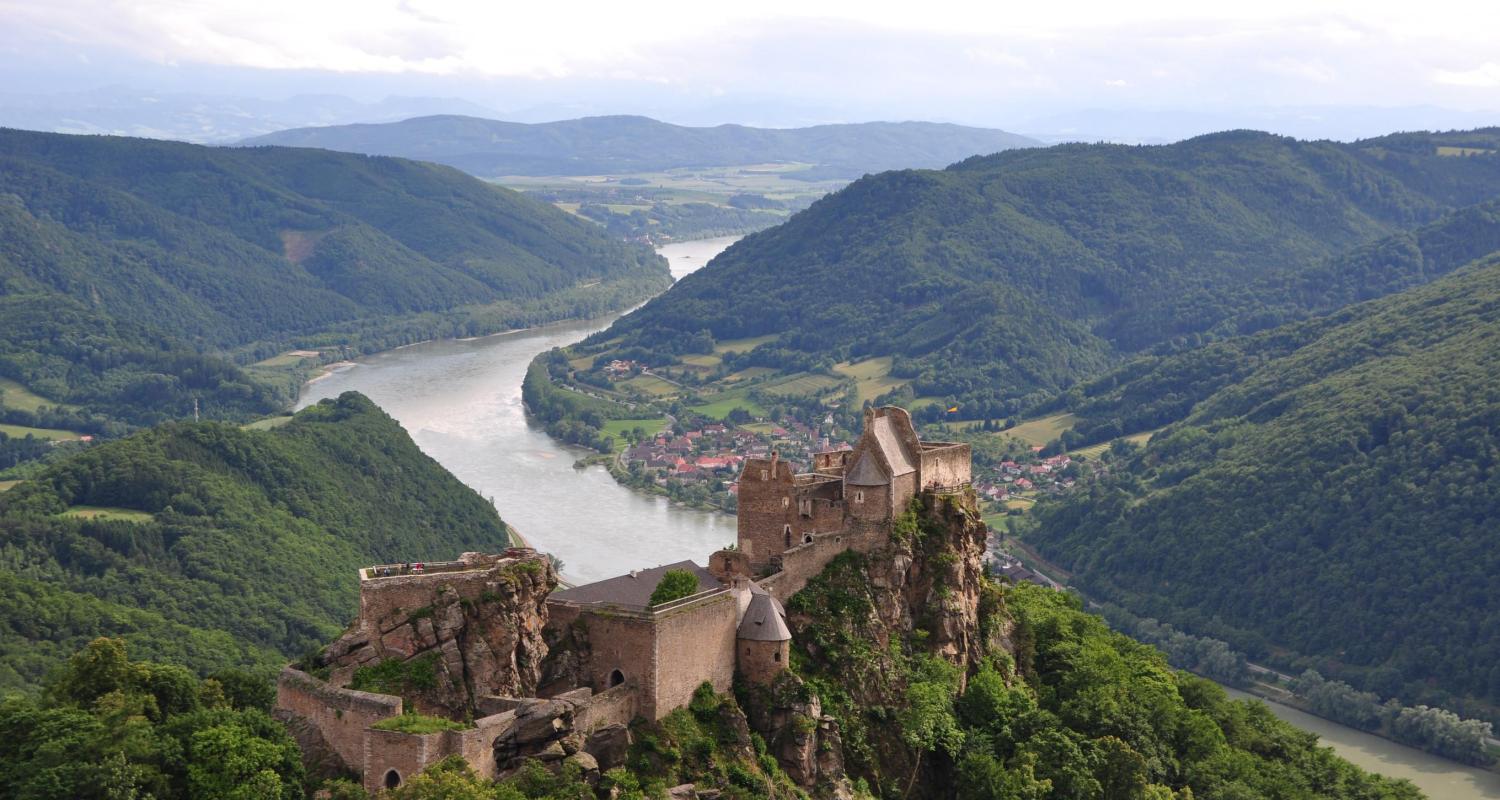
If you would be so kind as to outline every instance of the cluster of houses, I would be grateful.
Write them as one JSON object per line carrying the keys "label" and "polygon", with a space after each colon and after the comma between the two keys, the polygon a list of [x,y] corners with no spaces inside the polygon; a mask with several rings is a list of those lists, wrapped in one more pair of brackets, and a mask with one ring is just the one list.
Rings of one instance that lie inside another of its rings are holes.
{"label": "cluster of houses", "polygon": [[746,458],[769,458],[774,451],[782,461],[798,465],[811,464],[811,453],[852,449],[848,443],[832,441],[816,427],[796,420],[780,425],[766,425],[763,431],[721,423],[713,423],[677,434],[664,431],[629,448],[623,456],[628,464],[640,464],[642,469],[652,472],[658,484],[673,478],[683,483],[724,481],[730,495],[736,494],[738,487],[735,479]]}
{"label": "cluster of houses", "polygon": [[1043,458],[1039,454],[1040,448],[1035,448],[1032,458],[1004,461],[983,477],[976,477],[974,484],[976,490],[982,498],[997,502],[1002,502],[1012,496],[1049,492],[1054,493],[1072,489],[1076,484],[1076,470],[1068,470],[1069,466],[1075,463],[1068,455],[1062,454]]}

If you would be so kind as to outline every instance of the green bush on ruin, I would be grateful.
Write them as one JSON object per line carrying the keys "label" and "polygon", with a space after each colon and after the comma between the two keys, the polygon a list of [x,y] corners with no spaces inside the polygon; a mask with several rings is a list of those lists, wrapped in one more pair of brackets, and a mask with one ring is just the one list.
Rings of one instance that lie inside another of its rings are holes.
{"label": "green bush on ruin", "polygon": [[699,582],[696,575],[686,570],[676,569],[667,571],[657,585],[648,602],[651,607],[660,605],[693,595],[699,591]]}

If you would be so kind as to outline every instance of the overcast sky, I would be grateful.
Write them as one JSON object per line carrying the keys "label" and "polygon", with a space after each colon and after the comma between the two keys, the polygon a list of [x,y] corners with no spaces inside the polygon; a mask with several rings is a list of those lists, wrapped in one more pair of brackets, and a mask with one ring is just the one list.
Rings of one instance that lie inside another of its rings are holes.
{"label": "overcast sky", "polygon": [[456,0],[127,0],[0,0],[0,81],[12,92],[76,91],[119,82],[150,91],[234,92],[263,97],[318,90],[372,100],[392,93],[458,97],[504,114],[534,117],[636,111],[694,124],[724,122],[780,125],[876,118],[923,118],[1016,128],[1043,118],[1098,109],[1218,114],[1253,109],[1344,106],[1435,107],[1470,112],[1500,112],[1500,3],[1451,1],[1442,3],[1192,2],[850,2],[755,0],[751,2],[460,2]]}

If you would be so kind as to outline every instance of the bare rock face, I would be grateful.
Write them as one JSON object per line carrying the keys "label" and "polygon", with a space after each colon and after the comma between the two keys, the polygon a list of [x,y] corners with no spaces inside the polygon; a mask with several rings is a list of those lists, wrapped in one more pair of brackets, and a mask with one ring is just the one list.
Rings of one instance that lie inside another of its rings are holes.
{"label": "bare rock face", "polygon": [[841,739],[837,720],[823,713],[820,700],[795,673],[783,673],[768,687],[752,688],[749,705],[751,726],[761,735],[782,768],[795,783],[819,798],[853,798],[853,789],[844,770]]}
{"label": "bare rock face", "polygon": [[983,561],[988,531],[971,493],[960,494],[925,496],[919,520],[920,534],[905,542],[894,542],[886,558],[877,553],[870,563],[877,615],[891,631],[909,632],[917,628],[927,631],[929,651],[964,669],[978,664],[985,650],[980,623],[980,608],[985,588]]}
{"label": "bare rock face", "polygon": [[409,666],[401,687],[385,687],[414,703],[419,711],[457,718],[475,712],[479,698],[492,695],[519,697],[535,695],[547,649],[543,636],[547,615],[545,600],[559,580],[544,555],[501,559],[468,571],[382,578],[362,585],[362,617],[355,627],[327,648],[322,657],[335,684],[348,685],[360,668],[377,667],[393,660]]}

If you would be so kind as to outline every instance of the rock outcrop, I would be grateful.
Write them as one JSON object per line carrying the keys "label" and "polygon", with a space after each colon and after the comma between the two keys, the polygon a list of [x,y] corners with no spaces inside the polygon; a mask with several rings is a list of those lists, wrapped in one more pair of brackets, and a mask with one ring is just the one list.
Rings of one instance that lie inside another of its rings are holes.
{"label": "rock outcrop", "polygon": [[901,776],[904,791],[919,785],[923,765],[901,739],[898,727],[868,715],[868,709],[899,709],[907,703],[906,664],[918,655],[935,657],[954,666],[959,687],[986,653],[1003,644],[1003,634],[988,629],[1005,617],[984,578],[982,562],[987,532],[971,491],[949,494],[921,493],[909,513],[896,520],[889,543],[866,554],[849,553],[839,557],[786,604],[795,647],[806,653],[804,676],[817,676],[843,687],[848,696],[834,709],[795,679],[779,681],[771,692],[756,693],[748,704],[752,719],[789,775],[816,797],[842,797],[838,788],[848,784],[843,772],[879,783],[879,776]]}
{"label": "rock outcrop", "polygon": [[751,688],[748,709],[751,727],[764,738],[769,750],[792,781],[818,797],[844,799],[855,796],[844,769],[842,743],[837,719],[823,713],[822,703],[801,678],[789,672],[781,674],[769,687]]}
{"label": "rock outcrop", "polygon": [[480,699],[488,696],[523,697],[535,695],[548,647],[542,638],[547,616],[545,599],[559,581],[546,556],[501,559],[484,568],[444,575],[385,577],[379,586],[363,587],[364,599],[361,622],[323,651],[321,663],[329,668],[333,685],[350,686],[363,668],[378,668],[392,661],[411,666],[407,673],[389,669],[390,674],[403,674],[403,685],[372,686],[373,690],[400,694],[421,711],[460,719],[476,710]]}

